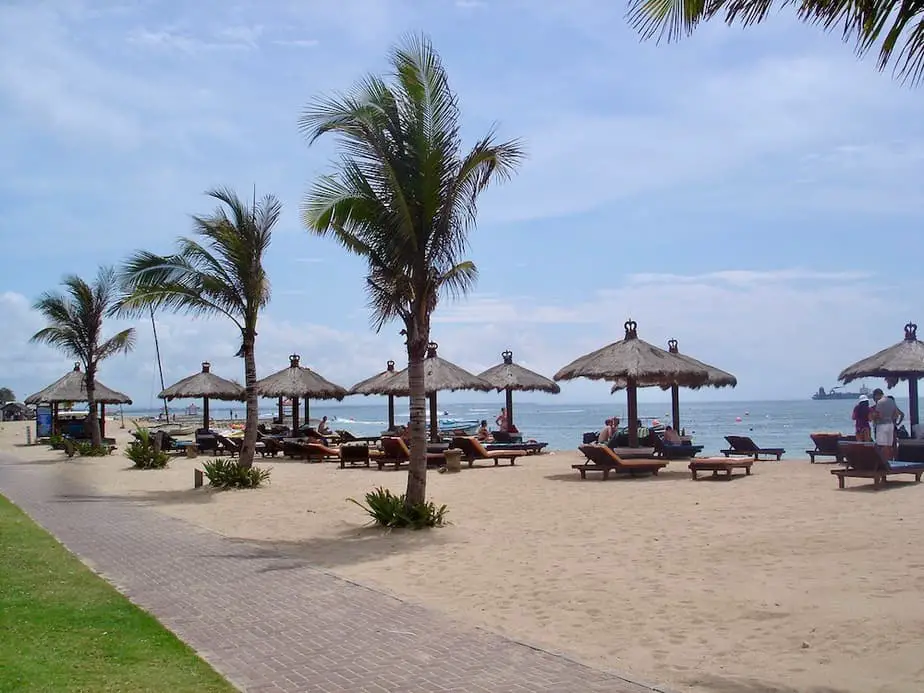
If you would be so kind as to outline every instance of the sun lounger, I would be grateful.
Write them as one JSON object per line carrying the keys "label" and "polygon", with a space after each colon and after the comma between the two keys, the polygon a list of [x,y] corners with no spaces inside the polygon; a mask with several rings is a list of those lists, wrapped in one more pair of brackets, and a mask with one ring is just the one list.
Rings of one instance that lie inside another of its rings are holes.
{"label": "sun lounger", "polygon": [[739,468],[745,470],[745,475],[751,475],[751,468],[754,463],[753,459],[729,458],[701,458],[692,460],[688,467],[690,470],[692,479],[697,480],[699,472],[704,472],[711,471],[713,477],[717,477],[720,471],[725,473],[725,477],[731,477],[733,469]]}
{"label": "sun lounger", "polygon": [[498,466],[500,460],[509,460],[510,466],[514,465],[516,459],[527,455],[527,451],[520,449],[497,449],[490,451],[485,448],[478,439],[472,436],[455,436],[452,440],[451,446],[462,451],[464,459],[471,468],[476,461],[488,460],[493,461],[494,466]]}
{"label": "sun lounger", "polygon": [[578,470],[582,479],[586,479],[586,472],[591,471],[602,471],[604,481],[609,477],[610,472],[623,473],[633,476],[640,474],[656,474],[669,463],[665,461],[649,459],[645,460],[629,459],[624,459],[613,450],[604,445],[595,444],[579,445],[579,450],[589,459],[589,463],[572,465],[572,468]]}
{"label": "sun lounger", "polygon": [[258,442],[264,444],[260,452],[263,457],[269,456],[274,457],[279,453],[285,454],[285,450],[282,441],[276,437],[268,435],[258,435]]}
{"label": "sun lounger", "polygon": [[694,457],[703,450],[703,446],[699,445],[693,445],[689,443],[674,444],[665,442],[662,436],[655,434],[653,436],[653,447],[654,455],[666,459],[673,460],[688,459]]}
{"label": "sun lounger", "polygon": [[217,453],[219,446],[217,436],[214,432],[209,429],[197,429],[195,433],[195,441],[199,451]]}
{"label": "sun lounger", "polygon": [[914,439],[899,439],[897,443],[896,459],[905,462],[924,462],[924,440]]}
{"label": "sun lounger", "polygon": [[381,451],[370,447],[368,442],[364,441],[354,441],[341,444],[339,449],[340,455],[340,467],[345,469],[348,464],[350,467],[361,466],[369,467],[371,459],[384,455]]}
{"label": "sun lounger", "polygon": [[[398,469],[401,465],[410,461],[410,452],[407,445],[403,439],[399,437],[381,437],[382,455],[376,457],[376,462],[379,470],[382,470],[386,464],[393,464],[395,469]],[[427,466],[441,466],[445,465],[445,455],[441,453],[436,453],[426,452]]]}
{"label": "sun lounger", "polygon": [[547,442],[528,441],[516,443],[512,442],[508,443],[498,442],[482,444],[486,450],[490,452],[496,450],[520,450],[524,451],[529,455],[540,454],[544,448],[548,446]]}
{"label": "sun lounger", "polygon": [[920,482],[924,471],[924,463],[916,462],[889,461],[877,445],[873,443],[859,442],[841,442],[840,447],[846,468],[830,470],[832,474],[838,477],[839,488],[845,488],[845,477],[872,478],[874,487],[881,488],[889,475],[907,474],[914,475],[916,482]]}
{"label": "sun lounger", "polygon": [[239,454],[242,447],[242,441],[232,439],[217,433],[216,437],[218,445],[218,450],[219,452],[228,454],[232,456]]}
{"label": "sun lounger", "polygon": [[762,456],[775,456],[778,461],[786,451],[781,448],[760,448],[750,437],[744,436],[724,436],[731,447],[728,449],[719,451],[726,457],[735,456],[747,456],[752,457],[756,461]]}
{"label": "sun lounger", "polygon": [[840,441],[845,441],[853,438],[844,437],[839,433],[812,433],[810,436],[815,445],[815,450],[805,450],[810,458],[810,463],[816,463],[816,457],[833,457],[836,463],[841,463],[843,458],[838,445]]}

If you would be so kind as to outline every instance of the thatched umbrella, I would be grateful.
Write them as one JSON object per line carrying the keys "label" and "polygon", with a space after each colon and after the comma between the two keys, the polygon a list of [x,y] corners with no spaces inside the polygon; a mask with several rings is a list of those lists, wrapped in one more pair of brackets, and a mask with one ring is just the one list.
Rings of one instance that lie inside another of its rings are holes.
{"label": "thatched umbrella", "polygon": [[584,377],[595,380],[606,380],[624,385],[627,391],[627,400],[629,443],[631,447],[638,447],[638,435],[636,423],[638,419],[637,387],[679,385],[689,387],[700,387],[708,380],[708,372],[703,365],[697,366],[676,354],[672,354],[638,338],[636,321],[628,320],[625,324],[625,338],[579,358],[561,369],[554,376],[555,381]]}
{"label": "thatched umbrella", "polygon": [[[701,386],[691,386],[690,389],[698,389],[703,386],[722,387],[736,387],[737,381],[735,376],[725,371],[704,363],[687,355],[679,353],[677,339],[668,340],[669,352],[689,362],[695,367],[705,368],[708,374],[707,380]],[[669,385],[661,385],[662,390],[671,389],[672,409],[672,425],[675,431],[680,431],[679,397],[679,386],[676,382]],[[615,392],[626,387],[624,378],[613,385],[611,392]]]}
{"label": "thatched umbrella", "polygon": [[[387,394],[383,389],[388,382],[395,377],[398,373],[395,369],[395,362],[389,359],[386,370],[379,373],[354,385],[349,392],[350,394],[375,395]],[[388,431],[395,429],[394,412],[394,394],[388,394]]]}
{"label": "thatched umbrella", "polygon": [[501,353],[503,362],[480,373],[478,377],[488,382],[499,391],[504,390],[508,426],[514,426],[514,414],[512,396],[512,391],[541,391],[556,394],[560,393],[560,386],[552,380],[532,371],[513,362],[513,353],[509,349]]}
{"label": "thatched umbrella", "polygon": [[[58,412],[59,404],[63,402],[87,402],[86,378],[80,367],[80,363],[75,363],[73,369],[64,376],[42,390],[26,398],[24,403],[28,405],[36,405],[42,403],[52,404],[53,409],[53,430],[58,431]],[[100,429],[101,435],[105,435],[105,404],[132,404],[132,400],[127,395],[109,388],[97,380],[95,386],[95,401],[100,404]]]}
{"label": "thatched umbrella", "polygon": [[[439,428],[437,402],[437,392],[442,391],[472,390],[485,392],[495,389],[492,385],[473,374],[437,356],[438,343],[431,342],[424,360],[425,390],[429,398],[431,442],[439,441]],[[410,395],[408,371],[404,369],[383,384],[381,393],[404,397]]]}
{"label": "thatched umbrella", "polygon": [[918,379],[924,376],[924,344],[916,338],[917,325],[910,322],[904,326],[905,335],[902,341],[848,367],[841,372],[838,379],[846,384],[858,379],[867,377],[884,378],[889,388],[893,387],[901,380],[907,380],[909,387],[909,404],[912,429],[919,424]]}
{"label": "thatched umbrella", "polygon": [[210,372],[210,362],[202,362],[202,371],[177,382],[160,392],[159,397],[168,401],[176,399],[203,398],[203,428],[208,429],[210,420],[209,402],[213,399],[225,401],[243,401],[247,398],[245,389],[237,383],[220,377]]}
{"label": "thatched umbrella", "polygon": [[329,381],[310,369],[299,365],[300,358],[299,354],[291,354],[290,359],[290,366],[256,382],[257,394],[263,397],[292,397],[293,436],[297,430],[299,425],[298,398],[302,397],[305,401],[305,423],[309,422],[309,398],[342,400],[348,393],[346,389]]}

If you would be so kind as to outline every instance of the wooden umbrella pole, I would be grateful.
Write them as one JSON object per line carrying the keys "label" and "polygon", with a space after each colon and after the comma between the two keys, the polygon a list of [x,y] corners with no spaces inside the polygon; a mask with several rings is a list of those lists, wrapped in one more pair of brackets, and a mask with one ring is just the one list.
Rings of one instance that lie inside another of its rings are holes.
{"label": "wooden umbrella pole", "polygon": [[637,448],[639,444],[638,439],[638,416],[637,393],[637,386],[634,378],[627,379],[627,415],[629,420],[627,423],[628,427],[629,447]]}
{"label": "wooden umbrella pole", "polygon": [[388,395],[388,430],[393,431],[395,427],[395,414],[394,399],[395,399],[393,395]]}
{"label": "wooden umbrella pole", "polygon": [[299,426],[299,397],[292,397],[292,436],[297,438],[297,433]]}
{"label": "wooden umbrella pole", "polygon": [[209,398],[204,396],[203,401],[203,428],[209,431],[210,427],[210,419]]}
{"label": "wooden umbrella pole", "polygon": [[671,386],[672,419],[673,430],[679,434],[680,430],[680,417],[679,394],[679,386],[675,384]]}
{"label": "wooden umbrella pole", "polygon": [[913,433],[915,428],[919,423],[919,406],[918,383],[918,379],[913,376],[909,378],[909,414]]}
{"label": "wooden umbrella pole", "polygon": [[512,388],[505,388],[505,399],[507,419],[507,424],[508,430],[514,425],[513,406]]}
{"label": "wooden umbrella pole", "polygon": [[439,433],[439,424],[437,406],[437,396],[435,392],[434,392],[429,395],[430,422],[430,438],[433,443],[439,442],[440,438]]}

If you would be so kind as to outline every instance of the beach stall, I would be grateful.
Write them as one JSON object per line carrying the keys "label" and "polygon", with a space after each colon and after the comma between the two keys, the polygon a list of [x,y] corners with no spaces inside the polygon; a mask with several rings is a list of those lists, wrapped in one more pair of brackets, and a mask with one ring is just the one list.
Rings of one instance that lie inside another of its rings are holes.
{"label": "beach stall", "polygon": [[[668,352],[691,363],[694,368],[704,367],[708,374],[707,380],[701,385],[685,387],[696,390],[708,386],[717,388],[724,387],[736,387],[737,381],[735,376],[727,372],[693,358],[685,354],[679,354],[678,341],[671,338],[668,342]],[[661,390],[671,390],[672,418],[672,426],[676,432],[680,431],[679,383],[661,384]],[[614,383],[611,389],[612,393],[626,388],[626,379],[620,379]]]}
{"label": "beach stall", "polygon": [[513,362],[513,351],[507,350],[501,353],[502,362],[480,373],[478,377],[490,383],[499,392],[504,390],[508,426],[514,426],[513,391],[540,391],[555,394],[560,393],[560,387],[556,382]]}
{"label": "beach stall", "polygon": [[235,382],[220,377],[210,372],[210,362],[202,362],[202,370],[198,373],[189,376],[166,388],[159,393],[158,397],[170,401],[174,399],[202,399],[203,424],[202,428],[206,429],[210,428],[210,400],[235,401],[245,401],[246,397],[245,388]]}
{"label": "beach stall", "polygon": [[[60,432],[59,411],[60,404],[66,402],[87,402],[86,378],[80,367],[80,363],[75,363],[73,370],[44,389],[26,398],[24,404],[29,405],[50,404],[52,408],[52,431]],[[132,400],[127,395],[109,388],[96,379],[95,384],[95,400],[100,406],[100,412],[99,419],[101,436],[105,436],[105,404],[132,404]]]}
{"label": "beach stall", "polygon": [[895,387],[900,380],[907,380],[909,389],[909,416],[913,433],[919,422],[919,404],[918,381],[924,374],[924,345],[916,336],[917,324],[909,322],[904,326],[904,339],[897,343],[847,367],[840,374],[838,379],[845,384],[861,378],[873,377],[885,379],[889,388]]}
{"label": "beach stall", "polygon": [[300,366],[300,356],[292,353],[289,366],[256,382],[256,389],[259,396],[276,398],[287,397],[292,398],[292,434],[295,435],[299,426],[298,399],[304,397],[304,423],[309,423],[309,402],[310,398],[326,400],[331,399],[341,400],[349,394],[346,389],[327,380],[309,368]]}
{"label": "beach stall", "polygon": [[579,358],[559,370],[553,377],[557,381],[583,377],[594,380],[603,380],[615,383],[615,389],[626,389],[629,443],[630,447],[638,447],[638,432],[636,424],[638,417],[637,387],[668,386],[700,387],[707,382],[709,375],[707,368],[702,364],[698,365],[676,353],[670,353],[638,338],[637,323],[631,319],[624,323],[625,338]]}
{"label": "beach stall", "polygon": [[[456,365],[437,356],[438,343],[432,342],[428,344],[428,349],[424,364],[425,390],[429,400],[430,438],[431,442],[438,442],[440,438],[437,398],[437,392],[445,391],[469,390],[487,392],[495,389],[491,384]],[[404,369],[383,384],[381,394],[404,397],[410,395],[408,371]]]}
{"label": "beach stall", "polygon": [[385,389],[386,385],[399,373],[395,369],[395,361],[389,360],[386,365],[386,370],[379,373],[356,384],[349,390],[349,394],[359,394],[367,396],[372,395],[387,395],[388,409],[388,426],[387,430],[391,431],[395,429],[395,416],[394,403],[395,395],[389,394]]}

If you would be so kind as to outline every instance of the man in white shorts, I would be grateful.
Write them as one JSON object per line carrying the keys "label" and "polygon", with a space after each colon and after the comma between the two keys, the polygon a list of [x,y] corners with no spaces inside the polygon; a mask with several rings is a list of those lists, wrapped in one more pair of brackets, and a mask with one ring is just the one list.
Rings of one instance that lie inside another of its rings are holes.
{"label": "man in white shorts", "polygon": [[895,440],[895,428],[898,409],[893,400],[884,396],[883,390],[876,388],[873,393],[875,405],[871,412],[875,425],[875,443],[885,454],[887,459],[891,460],[893,456]]}

